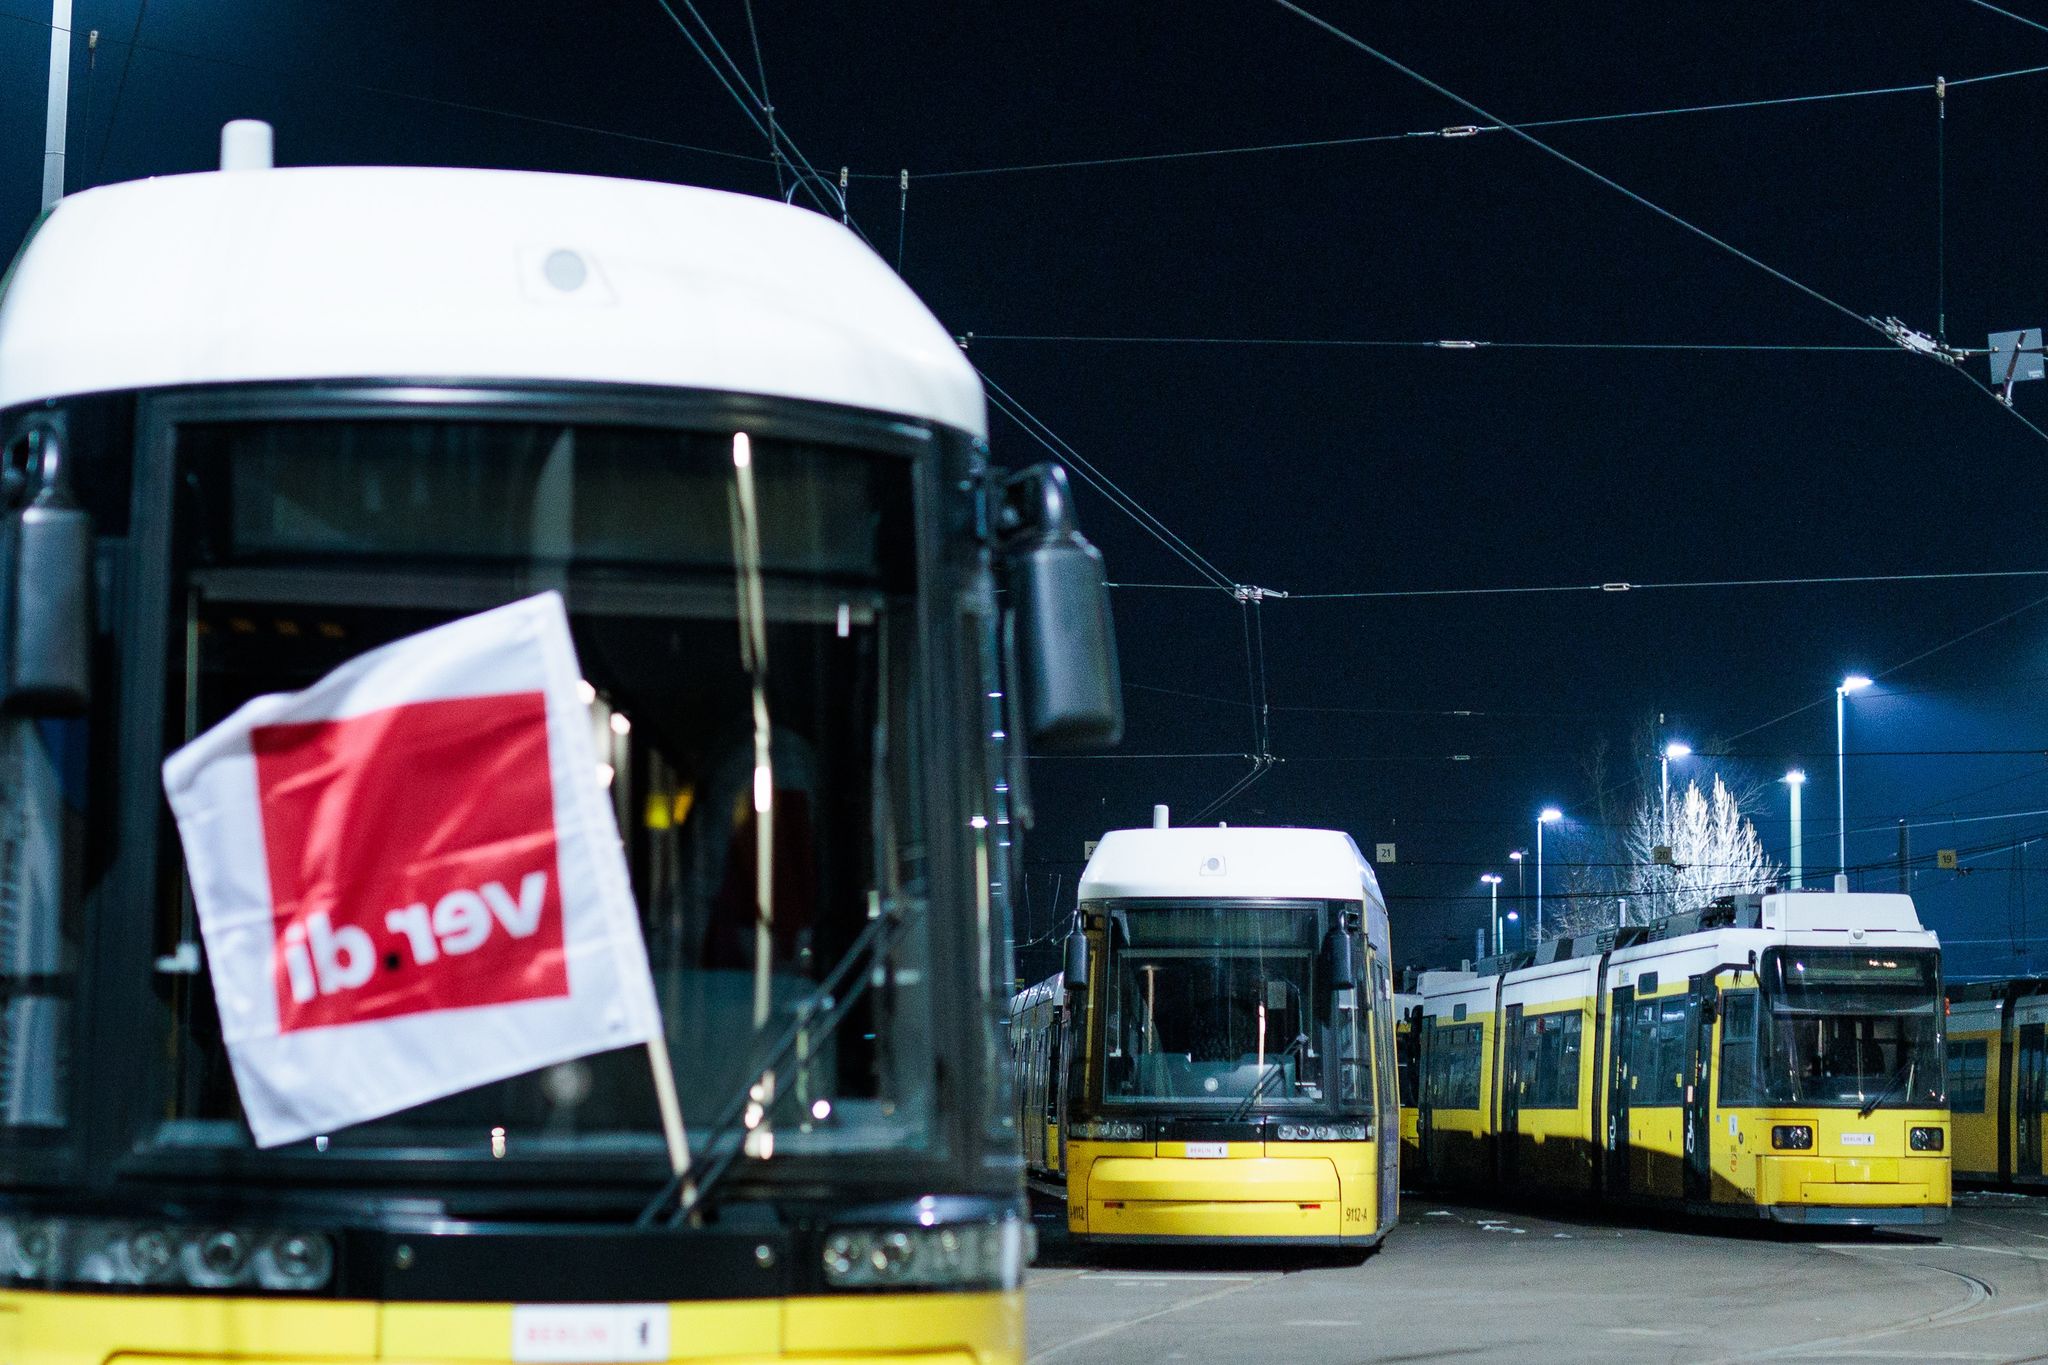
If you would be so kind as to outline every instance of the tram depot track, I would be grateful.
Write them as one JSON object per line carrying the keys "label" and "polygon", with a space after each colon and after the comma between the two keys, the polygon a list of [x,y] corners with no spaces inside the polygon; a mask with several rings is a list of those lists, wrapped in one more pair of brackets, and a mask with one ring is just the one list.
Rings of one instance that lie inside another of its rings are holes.
{"label": "tram depot track", "polygon": [[1403,1224],[1362,1267],[1249,1253],[1106,1256],[1061,1242],[1053,1217],[1040,1222],[1047,1250],[1030,1280],[1028,1361],[1054,1365],[1149,1361],[1232,1362],[1263,1358],[1336,1362],[1455,1360],[1690,1362],[1870,1360],[2048,1361],[2048,1198],[1964,1192],[1940,1236],[1781,1233],[1738,1224],[1569,1217],[1555,1211],[1487,1210],[1405,1195]]}

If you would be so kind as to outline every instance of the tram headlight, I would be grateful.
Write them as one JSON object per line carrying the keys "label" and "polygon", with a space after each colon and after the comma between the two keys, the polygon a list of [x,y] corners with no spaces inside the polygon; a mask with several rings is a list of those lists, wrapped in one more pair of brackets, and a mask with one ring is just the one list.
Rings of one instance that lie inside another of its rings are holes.
{"label": "tram headlight", "polygon": [[156,1283],[173,1277],[177,1267],[178,1245],[175,1236],[164,1228],[146,1227],[133,1232],[126,1240],[126,1256],[134,1281],[140,1283]]}
{"label": "tram headlight", "polygon": [[1772,1148],[1784,1150],[1810,1150],[1814,1144],[1814,1131],[1810,1125],[1802,1124],[1774,1125],[1771,1130]]}
{"label": "tram headlight", "polygon": [[1125,1142],[1139,1142],[1149,1140],[1150,1135],[1146,1124],[1141,1121],[1105,1119],[1078,1122],[1074,1127],[1073,1136],[1083,1140]]}
{"label": "tram headlight", "polygon": [[1029,1256],[1030,1229],[1019,1219],[999,1223],[967,1224],[937,1227],[842,1229],[831,1232],[822,1246],[821,1260],[826,1284],[839,1289],[954,1288],[1016,1289]]}
{"label": "tram headlight", "polygon": [[1277,1140],[1330,1142],[1343,1141],[1365,1141],[1371,1138],[1371,1126],[1364,1123],[1334,1124],[1280,1124],[1268,1130]]}
{"label": "tram headlight", "polygon": [[1911,1150],[1925,1152],[1938,1152],[1943,1150],[1945,1145],[1945,1133],[1942,1128],[1930,1126],[1914,1126],[1909,1131],[1909,1145]]}
{"label": "tram headlight", "polygon": [[17,1281],[34,1282],[52,1279],[57,1268],[59,1227],[53,1220],[0,1218],[0,1276]]}
{"label": "tram headlight", "polygon": [[321,1233],[293,1231],[269,1233],[234,1227],[175,1227],[97,1219],[47,1219],[0,1215],[0,1283],[168,1286],[204,1290],[246,1290],[252,1285],[277,1292],[310,1293],[329,1288],[334,1276],[334,1248],[330,1239]]}
{"label": "tram headlight", "polygon": [[186,1281],[197,1288],[225,1288],[241,1285],[246,1279],[250,1270],[246,1239],[236,1231],[225,1229],[208,1229],[187,1234],[180,1254],[180,1268]]}

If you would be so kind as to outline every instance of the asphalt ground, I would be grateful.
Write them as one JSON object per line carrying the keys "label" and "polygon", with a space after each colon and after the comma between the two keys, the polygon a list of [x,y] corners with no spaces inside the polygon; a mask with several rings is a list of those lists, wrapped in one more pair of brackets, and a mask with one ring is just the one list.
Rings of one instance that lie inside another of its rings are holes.
{"label": "asphalt ground", "polygon": [[1029,1362],[1123,1362],[1712,1361],[1773,1360],[2048,1361],[2048,1198],[1966,1191],[1938,1237],[1846,1231],[1786,1232],[1745,1224],[1479,1208],[1405,1193],[1401,1223],[1362,1265],[1307,1255],[1190,1250],[1106,1252],[1067,1241],[1057,1207],[1039,1208],[1040,1256],[1027,1281]]}

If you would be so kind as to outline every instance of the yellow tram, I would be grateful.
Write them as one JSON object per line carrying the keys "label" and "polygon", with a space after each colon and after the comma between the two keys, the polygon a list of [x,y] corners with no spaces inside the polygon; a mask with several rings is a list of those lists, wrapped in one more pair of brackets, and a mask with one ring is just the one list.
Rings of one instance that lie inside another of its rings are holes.
{"label": "yellow tram", "polygon": [[2043,1122],[2048,1120],[2048,978],[2019,978],[1962,985],[1952,991],[1949,1004],[1947,1053],[1955,1176],[1960,1180],[2022,1186],[2048,1184],[2048,1166],[2044,1166]]}
{"label": "yellow tram", "polygon": [[1695,915],[1567,941],[1473,971],[1430,973],[1423,984],[1419,1142],[1427,1180],[1442,1187],[1535,1196],[1587,1198],[1814,1224],[1936,1224],[1949,1215],[1950,1169],[1938,944],[1904,895],[1805,892],[1737,898]]}
{"label": "yellow tram", "polygon": [[[253,166],[94,189],[62,201],[31,236],[0,292],[0,969],[0,1362],[11,1365],[724,1360],[1020,1361],[1028,1229],[994,983],[1009,977],[1006,859],[1015,746],[1112,743],[1121,721],[1100,560],[1076,531],[1059,469],[1009,476],[989,464],[982,387],[950,337],[896,275],[839,223],[776,202],[673,185],[497,171]],[[585,1057],[302,1142],[258,1150],[243,1116],[158,770],[165,755],[255,695],[302,687],[373,645],[550,587],[565,600],[620,832],[695,1164],[684,1209],[644,1048]]]}
{"label": "yellow tram", "polygon": [[1420,1080],[1419,1031],[1422,1014],[1422,999],[1419,994],[1403,991],[1395,995],[1395,1024],[1400,1143],[1399,1169],[1403,1183],[1411,1185],[1421,1181],[1422,1169],[1419,1135],[1419,1102]]}
{"label": "yellow tram", "polygon": [[1069,940],[1066,971],[1017,995],[1011,1013],[1027,1165],[1035,1182],[1065,1198],[1071,1235],[1086,1242],[1223,1243],[1330,1247],[1361,1254],[1381,1240],[1398,1215],[1398,1123],[1388,919],[1377,881],[1347,834],[1320,830],[1166,826],[1162,806],[1151,829],[1109,832],[1096,848],[1079,885],[1081,925]]}

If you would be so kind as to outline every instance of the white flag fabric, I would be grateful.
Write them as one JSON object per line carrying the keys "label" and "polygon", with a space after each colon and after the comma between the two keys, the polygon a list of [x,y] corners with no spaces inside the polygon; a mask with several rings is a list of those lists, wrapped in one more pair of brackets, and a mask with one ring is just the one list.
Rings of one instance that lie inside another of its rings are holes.
{"label": "white flag fabric", "polygon": [[655,1038],[660,1020],[616,822],[602,784],[563,601],[553,591],[427,631],[359,656],[303,692],[256,698],[163,763],[164,786],[179,828],[233,1073],[256,1142],[264,1148],[335,1130],[532,1069]]}

